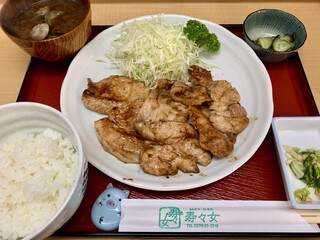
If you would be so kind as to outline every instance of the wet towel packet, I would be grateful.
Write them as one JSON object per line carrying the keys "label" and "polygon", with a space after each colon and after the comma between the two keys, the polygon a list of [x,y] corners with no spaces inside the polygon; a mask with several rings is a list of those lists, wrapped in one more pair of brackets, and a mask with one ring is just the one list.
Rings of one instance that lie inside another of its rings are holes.
{"label": "wet towel packet", "polygon": [[286,233],[293,232],[319,232],[319,230],[304,220],[300,215],[290,208],[287,202],[281,201],[244,201],[232,200],[228,201],[222,200],[159,200],[137,199],[123,199],[121,206],[121,218],[119,228],[119,232],[282,232]]}

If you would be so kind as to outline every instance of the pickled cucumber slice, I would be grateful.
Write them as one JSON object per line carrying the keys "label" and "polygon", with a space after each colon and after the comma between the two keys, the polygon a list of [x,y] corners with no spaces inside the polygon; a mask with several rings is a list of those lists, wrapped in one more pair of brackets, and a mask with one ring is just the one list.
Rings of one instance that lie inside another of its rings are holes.
{"label": "pickled cucumber slice", "polygon": [[267,49],[271,48],[272,45],[275,37],[259,37],[256,41],[256,43],[260,46],[265,49]]}
{"label": "pickled cucumber slice", "polygon": [[284,40],[289,42],[293,42],[293,37],[290,35],[287,34],[283,36],[277,36],[282,40]]}
{"label": "pickled cucumber slice", "polygon": [[274,51],[278,52],[282,52],[289,51],[294,47],[294,43],[290,41],[284,40],[280,37],[276,37],[273,42],[272,46]]}
{"label": "pickled cucumber slice", "polygon": [[265,49],[269,49],[274,51],[277,52],[282,52],[289,51],[293,49],[295,45],[294,43],[294,39],[292,35],[287,34],[285,35],[281,35],[265,37],[259,37],[255,42],[256,44]]}

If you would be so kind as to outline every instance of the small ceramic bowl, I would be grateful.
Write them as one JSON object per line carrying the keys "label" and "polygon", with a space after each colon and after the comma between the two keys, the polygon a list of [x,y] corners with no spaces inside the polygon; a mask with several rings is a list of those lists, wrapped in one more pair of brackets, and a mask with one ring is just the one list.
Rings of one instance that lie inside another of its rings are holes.
{"label": "small ceramic bowl", "polygon": [[[13,221],[20,218],[23,213],[26,221],[16,222],[17,226],[9,225],[10,227],[2,228],[0,232],[0,239],[44,239],[50,236],[73,216],[82,201],[87,185],[87,178],[88,164],[80,138],[73,124],[59,111],[53,108],[43,104],[31,102],[19,102],[15,103],[11,103],[0,106],[0,123],[2,127],[0,129],[0,145],[3,148],[0,155],[3,165],[0,167],[5,167],[10,177],[7,178],[0,175],[0,181],[2,184],[13,185],[12,191],[17,191],[17,195],[24,195],[23,199],[19,199],[15,194],[8,195],[8,188],[0,187],[0,197],[8,196],[3,200],[16,199],[17,203],[8,204],[8,208],[11,208],[11,217],[5,218],[1,216],[0,225],[8,224],[5,219]],[[15,148],[13,155],[9,149],[2,146],[14,146],[11,139],[18,139],[21,135],[41,133],[47,129],[51,129],[62,134],[65,138],[62,141],[57,138],[53,138],[60,141],[55,145],[64,146],[68,146],[66,139],[70,140],[78,156],[75,160],[74,164],[70,164],[69,170],[75,170],[70,177],[66,172],[65,164],[55,156],[70,156],[70,151],[65,147],[66,155],[59,152],[55,152],[56,147],[52,144],[47,146],[47,142],[38,145],[38,155],[30,152],[39,158],[28,158],[30,147],[36,144],[30,144],[34,138],[29,137],[25,144]],[[68,179],[72,184],[68,189],[61,189],[60,194],[54,190],[52,199],[56,199],[59,196],[65,196],[54,210],[51,204],[46,204],[49,202],[47,196],[50,189],[60,187],[53,179],[52,175],[55,171],[64,169],[63,175],[56,176],[61,186],[64,186],[62,179]],[[26,173],[33,171],[34,168],[38,169],[36,174],[31,175],[23,174],[16,176],[11,168],[17,169],[18,163],[21,165]],[[37,199],[36,204],[29,200],[29,195],[31,196],[35,195]],[[39,170],[37,162],[44,163],[43,159],[47,159],[43,167]],[[50,177],[43,177],[41,182],[37,183],[38,179],[41,175]],[[35,205],[40,203],[40,195],[44,204],[36,207]],[[50,206],[50,211],[45,210],[43,206]],[[45,145],[50,151],[44,153]],[[26,182],[21,190],[21,182]],[[30,213],[30,203],[34,208]],[[39,226],[40,223],[40,227],[32,231],[35,226]],[[52,153],[51,157],[47,157],[48,153]],[[7,154],[14,157],[8,159]],[[12,178],[19,181],[12,182]],[[1,214],[7,209],[2,209]],[[15,213],[20,216],[15,218]],[[19,163],[23,159],[23,164]],[[42,215],[46,215],[45,219]]]}
{"label": "small ceramic bowl", "polygon": [[[79,20],[81,22],[74,25],[72,30],[68,29],[69,31],[59,33],[53,37],[42,39],[27,39],[17,34],[17,28],[14,23],[16,23],[17,16],[31,8],[36,4],[43,2],[53,1],[51,0],[10,0],[6,0],[1,8],[0,17],[0,22],[3,32],[15,43],[23,50],[33,57],[52,62],[63,61],[74,55],[85,45],[91,33],[91,13],[90,0],[65,0],[63,4],[70,2],[76,3],[80,6],[72,10],[73,12],[78,11],[81,7],[85,8],[85,16]],[[43,19],[43,24],[47,23],[46,15]],[[70,13],[69,6],[69,5],[65,7]],[[74,18],[70,18],[70,22],[74,21]],[[32,27],[28,30],[31,32]],[[63,22],[63,19],[58,21]],[[60,11],[54,10],[58,13]],[[70,16],[70,14],[64,16]]]}
{"label": "small ceramic bowl", "polygon": [[[307,33],[305,27],[302,22],[293,15],[284,11],[275,9],[262,9],[249,14],[243,23],[243,29],[244,39],[248,44],[256,53],[261,60],[265,62],[278,62],[282,61],[296,53],[303,45],[305,42],[307,37]],[[260,37],[267,37],[276,36],[278,35],[282,36],[285,35],[292,35],[293,39],[294,47],[289,51],[281,52],[277,52],[271,49],[265,49],[254,42]]]}

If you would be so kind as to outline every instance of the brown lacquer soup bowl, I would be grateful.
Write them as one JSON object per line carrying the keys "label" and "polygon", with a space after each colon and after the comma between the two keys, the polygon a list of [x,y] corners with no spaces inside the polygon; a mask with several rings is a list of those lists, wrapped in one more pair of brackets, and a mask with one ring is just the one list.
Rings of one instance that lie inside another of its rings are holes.
{"label": "brown lacquer soup bowl", "polygon": [[22,49],[33,57],[48,61],[62,61],[68,59],[80,50],[85,44],[91,33],[91,9],[89,0],[7,0],[3,5],[1,9],[0,16],[1,28],[8,37]]}

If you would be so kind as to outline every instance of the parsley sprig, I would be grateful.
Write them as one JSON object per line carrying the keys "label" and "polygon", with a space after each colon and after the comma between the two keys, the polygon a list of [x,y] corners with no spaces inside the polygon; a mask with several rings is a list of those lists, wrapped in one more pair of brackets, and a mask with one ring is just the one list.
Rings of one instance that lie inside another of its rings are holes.
{"label": "parsley sprig", "polygon": [[196,43],[199,47],[204,47],[206,48],[208,52],[215,52],[219,50],[220,48],[220,43],[216,34],[214,33],[210,33],[208,29],[205,24],[202,23],[197,20],[189,20],[183,30],[184,34],[192,41]]}

